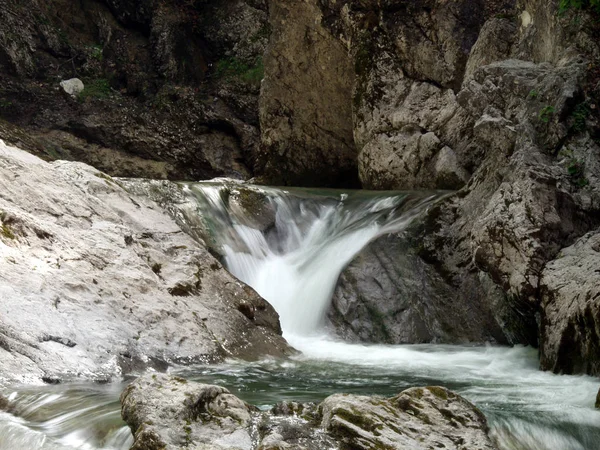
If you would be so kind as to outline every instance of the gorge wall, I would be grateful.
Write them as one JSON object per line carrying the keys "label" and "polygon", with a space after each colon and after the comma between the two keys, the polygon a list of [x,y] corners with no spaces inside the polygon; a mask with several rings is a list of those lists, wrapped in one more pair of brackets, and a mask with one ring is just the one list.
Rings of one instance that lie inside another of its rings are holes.
{"label": "gorge wall", "polygon": [[[526,0],[418,0],[396,1],[239,0],[233,1],[85,0],[73,8],[58,0],[50,7],[41,2],[0,0],[0,111],[2,136],[50,159],[73,159],[91,163],[110,174],[156,178],[201,179],[224,175],[282,185],[362,187],[372,189],[449,189],[457,192],[430,211],[424,221],[402,236],[388,236],[371,244],[342,275],[329,318],[347,338],[389,342],[494,342],[532,344],[540,347],[542,369],[599,374],[600,331],[596,236],[600,220],[600,131],[600,57],[598,17],[585,8],[559,12],[558,1]],[[76,99],[62,94],[58,82],[77,75],[87,87]],[[408,278],[420,281],[411,285],[402,281]]]}

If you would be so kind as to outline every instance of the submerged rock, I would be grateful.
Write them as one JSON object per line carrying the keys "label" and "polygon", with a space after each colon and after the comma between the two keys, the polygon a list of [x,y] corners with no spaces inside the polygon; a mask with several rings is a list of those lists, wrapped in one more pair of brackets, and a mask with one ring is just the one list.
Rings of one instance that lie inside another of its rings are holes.
{"label": "submerged rock", "polygon": [[236,397],[223,387],[202,384],[160,374],[148,374],[133,382],[121,395],[122,414],[136,438],[132,450],[160,449],[173,450],[183,447],[215,449],[272,450],[299,448],[308,450],[341,449],[363,450],[378,448],[422,450],[434,448],[491,450],[496,449],[487,435],[487,420],[476,407],[458,395],[442,387],[411,388],[390,399],[342,394],[331,395],[318,405],[289,402],[277,405],[269,412],[262,412]]}
{"label": "submerged rock", "polygon": [[151,367],[161,370],[172,364],[213,362],[231,356],[251,359],[267,355],[283,355],[291,351],[282,337],[277,312],[253,290],[230,275],[199,241],[192,239],[153,201],[131,194],[116,180],[85,164],[60,161],[49,163],[0,141],[0,299],[5,309],[0,318],[0,372],[3,377],[59,382],[72,376],[102,380]]}

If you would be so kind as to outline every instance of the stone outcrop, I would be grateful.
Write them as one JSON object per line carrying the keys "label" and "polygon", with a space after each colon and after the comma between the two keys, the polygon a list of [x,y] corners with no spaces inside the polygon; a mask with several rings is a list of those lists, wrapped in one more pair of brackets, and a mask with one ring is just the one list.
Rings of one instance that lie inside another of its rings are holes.
{"label": "stone outcrop", "polygon": [[[148,1],[84,1],[76,4],[63,0],[48,2],[33,0],[18,2],[1,0],[0,8],[0,117],[41,138],[46,156],[51,159],[77,160],[91,164],[111,175],[194,180],[225,176],[248,179],[253,173],[255,152],[259,140],[258,123],[258,96],[263,69],[262,56],[270,33],[265,2],[259,1],[164,2]],[[81,78],[85,88],[75,96],[65,95],[58,83],[73,78]]]}
{"label": "stone outcrop", "polygon": [[585,235],[571,246],[562,250],[556,259],[545,266],[541,279],[542,314],[541,321],[541,341],[540,345],[541,365],[543,369],[570,374],[577,373],[585,373],[596,376],[600,375],[600,233],[594,232]]}
{"label": "stone outcrop", "polygon": [[272,307],[250,288],[232,277],[200,242],[191,238],[156,203],[130,193],[115,179],[85,164],[60,161],[50,163],[0,142],[0,298],[4,309],[0,321],[0,372],[3,378],[54,381],[76,377],[103,380],[149,367],[162,370],[171,364],[186,364],[218,361],[231,356],[252,359],[267,355],[283,356],[291,351],[282,337],[277,314]]}
{"label": "stone outcrop", "polygon": [[453,392],[441,387],[411,388],[390,399],[342,394],[331,395],[318,405],[286,402],[277,405],[269,412],[261,412],[236,397],[223,387],[194,383],[181,378],[147,374],[129,385],[121,395],[122,414],[135,436],[134,449],[174,449],[184,447],[219,449],[272,450],[287,448],[301,448],[309,450],[338,449],[408,448],[413,449],[446,448],[472,448],[491,450],[496,448],[487,435],[487,424],[484,416],[475,406]]}
{"label": "stone outcrop", "polygon": [[317,2],[310,0],[299,0],[291,2],[277,0],[270,3],[270,22],[273,34],[265,58],[265,77],[261,92],[260,115],[262,145],[259,160],[263,167],[261,171],[265,180],[273,184],[313,186],[341,186],[354,187],[358,185],[355,168],[357,153],[355,149],[353,137],[351,96],[353,79],[351,60],[344,45],[322,23],[322,15]]}
{"label": "stone outcrop", "polygon": [[[358,168],[363,186],[379,189],[443,188],[460,190],[441,204],[431,209],[421,228],[371,244],[342,275],[329,318],[342,329],[340,334],[368,341],[403,342],[491,341],[537,345],[549,331],[538,336],[537,318],[544,308],[540,287],[545,267],[565,248],[599,225],[600,187],[597,171],[599,166],[598,117],[600,95],[597,72],[593,68],[600,55],[591,18],[580,11],[557,16],[555,3],[534,0],[514,2],[414,2],[397,10],[368,3],[337,8],[327,3],[326,23],[340,35],[354,56],[355,68],[353,119]],[[572,371],[568,366],[541,364],[546,369]],[[413,43],[409,30],[423,31]],[[441,310],[465,311],[466,318]],[[577,344],[579,354],[588,352]]]}

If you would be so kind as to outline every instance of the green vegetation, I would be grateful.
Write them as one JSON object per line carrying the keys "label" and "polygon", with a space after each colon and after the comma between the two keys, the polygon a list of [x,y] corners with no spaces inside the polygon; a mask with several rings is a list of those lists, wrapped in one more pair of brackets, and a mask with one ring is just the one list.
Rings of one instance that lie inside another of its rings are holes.
{"label": "green vegetation", "polygon": [[214,72],[216,77],[222,79],[238,79],[250,84],[259,84],[264,76],[264,67],[262,58],[257,59],[254,65],[251,66],[234,57],[229,57],[217,61]]}
{"label": "green vegetation", "polygon": [[584,176],[585,168],[585,162],[575,157],[572,150],[568,148],[564,148],[559,152],[559,156],[565,158],[566,168],[568,174],[572,182],[579,187],[584,187],[589,184],[589,180]]}
{"label": "green vegetation", "polygon": [[539,95],[537,90],[533,89],[529,92],[529,93],[527,98],[532,100],[537,98],[538,96]]}
{"label": "green vegetation", "polygon": [[7,224],[2,224],[0,231],[3,236],[9,239],[14,239],[16,238],[14,233],[13,232]]}
{"label": "green vegetation", "polygon": [[559,14],[564,14],[567,10],[572,9],[577,10],[590,9],[596,13],[600,13],[600,0],[560,0],[559,7]]}
{"label": "green vegetation", "polygon": [[108,80],[103,78],[88,80],[84,85],[84,90],[77,96],[78,100],[83,101],[89,98],[94,98],[98,99],[105,98],[109,97],[111,93],[111,89],[110,84]]}
{"label": "green vegetation", "polygon": [[555,111],[555,107],[547,105],[540,112],[538,118],[539,116],[539,120],[547,124],[550,120]]}
{"label": "green vegetation", "polygon": [[91,58],[96,60],[100,62],[103,60],[103,47],[100,45],[89,46],[90,56]]}
{"label": "green vegetation", "polygon": [[583,132],[586,128],[586,121],[591,112],[590,107],[584,102],[576,106],[572,114],[573,124],[572,129],[578,132]]}

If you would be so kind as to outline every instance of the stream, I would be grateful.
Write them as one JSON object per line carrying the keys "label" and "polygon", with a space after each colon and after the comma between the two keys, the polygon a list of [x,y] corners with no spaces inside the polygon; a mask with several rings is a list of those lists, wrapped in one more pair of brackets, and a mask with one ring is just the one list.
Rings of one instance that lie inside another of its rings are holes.
{"label": "stream", "polygon": [[[400,193],[261,188],[261,218],[270,217],[267,223],[258,223],[230,199],[228,187],[218,182],[186,184],[184,189],[193,207],[204,219],[203,226],[231,272],[253,287],[275,307],[280,315],[285,338],[302,353],[287,360],[268,359],[251,363],[235,360],[216,365],[174,368],[172,372],[197,381],[223,385],[243,399],[265,410],[281,400],[318,401],[335,392],[391,396],[408,387],[428,385],[443,385],[458,392],[476,404],[488,418],[492,437],[502,450],[597,450],[600,442],[600,412],[592,407],[600,382],[595,378],[584,376],[560,376],[538,370],[537,350],[525,347],[459,346],[432,344],[390,346],[386,345],[365,345],[343,342],[327,331],[326,314],[337,279],[342,270],[368,242],[386,233],[402,231],[425,210],[446,194],[438,192]],[[119,395],[126,382],[101,385],[91,383],[31,386],[9,386],[0,392],[11,401],[11,413],[0,413],[0,450],[67,449],[128,449],[132,442],[130,431],[120,419]]]}

